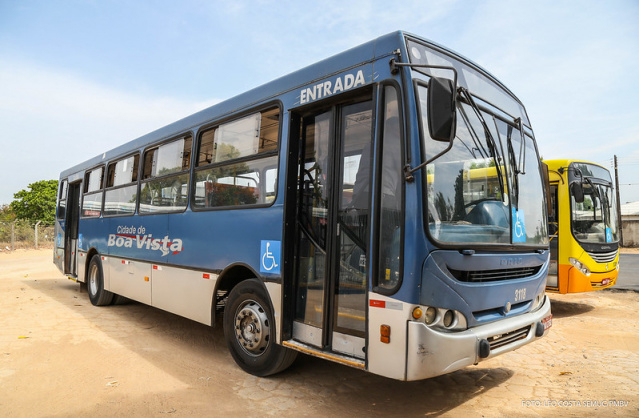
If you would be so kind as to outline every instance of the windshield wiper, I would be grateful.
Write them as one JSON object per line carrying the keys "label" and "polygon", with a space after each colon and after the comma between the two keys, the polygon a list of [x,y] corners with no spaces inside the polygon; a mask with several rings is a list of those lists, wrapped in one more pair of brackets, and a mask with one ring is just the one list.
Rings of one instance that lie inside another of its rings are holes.
{"label": "windshield wiper", "polygon": [[[501,198],[503,202],[505,189],[503,181],[503,178],[500,166],[500,154],[495,141],[488,127],[488,126],[472,96],[465,87],[459,87],[458,91],[460,95],[468,104],[473,110],[481,124],[483,128],[489,152],[494,161],[500,188]],[[471,131],[475,132],[472,124],[468,124],[468,127]]]}
{"label": "windshield wiper", "polygon": [[[589,177],[584,177],[584,179],[590,186],[593,191],[593,194],[598,198],[601,203],[601,208],[602,220],[606,226],[609,222],[609,203],[605,192],[601,190],[601,186],[597,184],[596,186]],[[596,217],[596,211],[595,213],[595,219]]]}
{"label": "windshield wiper", "polygon": [[513,203],[517,209],[518,207],[518,197],[520,188],[519,185],[519,174],[525,174],[526,155],[525,136],[523,129],[522,118],[517,118],[515,121],[520,132],[521,138],[520,143],[519,156],[516,158],[512,142],[512,132],[514,128],[512,125],[508,124],[507,145],[510,163],[513,173],[513,183],[512,187],[513,191]]}
{"label": "windshield wiper", "polygon": [[611,225],[610,212],[610,203],[608,199],[608,196],[602,185],[598,185],[600,199],[601,201],[602,211],[604,222],[605,227]]}
{"label": "windshield wiper", "polygon": [[[521,116],[514,121],[518,124],[518,130],[519,128],[521,138],[519,154],[519,159],[517,168],[518,172],[525,175],[526,154],[525,139],[524,129],[523,124]],[[523,153],[523,158],[521,157]]]}
{"label": "windshield wiper", "polygon": [[513,181],[511,186],[513,194],[513,205],[518,209],[519,182],[519,176],[518,176],[520,172],[512,144],[512,134],[513,128],[509,123],[507,134],[507,147],[509,156],[510,164],[512,168],[513,174]]}

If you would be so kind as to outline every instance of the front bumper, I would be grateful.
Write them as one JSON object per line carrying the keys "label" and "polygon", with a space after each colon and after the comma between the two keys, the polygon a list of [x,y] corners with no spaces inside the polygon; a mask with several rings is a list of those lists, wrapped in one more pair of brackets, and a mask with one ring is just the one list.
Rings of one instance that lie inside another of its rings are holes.
{"label": "front bumper", "polygon": [[592,291],[602,289],[613,286],[616,282],[618,272],[616,269],[603,273],[592,272],[589,276],[586,276],[576,268],[573,267],[568,270],[568,284],[567,293],[576,293]]}
{"label": "front bumper", "polygon": [[422,322],[408,321],[407,380],[420,380],[452,372],[459,369],[516,349],[546,335],[548,331],[541,322],[545,319],[551,317],[550,299],[546,295],[543,304],[537,311],[479,326],[459,332],[444,332],[429,327]]}

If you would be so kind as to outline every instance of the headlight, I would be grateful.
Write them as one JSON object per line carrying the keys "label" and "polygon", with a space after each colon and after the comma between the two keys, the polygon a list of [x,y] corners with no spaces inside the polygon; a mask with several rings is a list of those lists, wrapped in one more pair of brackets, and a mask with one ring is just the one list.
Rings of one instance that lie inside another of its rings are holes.
{"label": "headlight", "polygon": [[583,263],[576,259],[571,257],[569,257],[569,262],[586,276],[590,276],[591,272]]}
{"label": "headlight", "polygon": [[430,325],[434,323],[437,318],[437,309],[433,307],[428,307],[426,310],[425,321],[427,325]]}
{"label": "headlight", "polygon": [[430,326],[437,328],[449,330],[463,330],[467,329],[467,321],[464,315],[460,312],[455,310],[440,308],[419,306],[413,309],[413,318]]}
{"label": "headlight", "polygon": [[543,291],[539,294],[538,294],[533,302],[532,312],[533,311],[535,311],[539,309],[542,305],[545,298],[545,291]]}
{"label": "headlight", "polygon": [[445,328],[450,328],[452,325],[455,319],[455,313],[451,310],[447,310],[444,315],[443,320],[443,324]]}

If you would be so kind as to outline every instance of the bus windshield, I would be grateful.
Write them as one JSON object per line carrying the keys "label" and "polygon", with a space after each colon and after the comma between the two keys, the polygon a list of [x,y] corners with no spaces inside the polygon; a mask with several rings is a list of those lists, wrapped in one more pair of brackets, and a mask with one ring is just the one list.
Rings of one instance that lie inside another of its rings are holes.
{"label": "bus windshield", "polygon": [[[587,177],[586,173],[593,172],[585,170],[582,166],[581,173],[585,176],[582,186],[584,197],[583,202],[580,203],[576,202],[573,192],[574,188],[570,188],[571,200],[571,225],[574,237],[579,241],[585,243],[609,243],[618,241],[617,218],[617,204],[611,182],[608,180]],[[588,166],[594,168],[600,168],[595,166]]]}
{"label": "bus windshield", "polygon": [[[522,124],[518,127],[508,123],[471,103],[458,101],[457,130],[451,149],[427,165],[427,181],[428,227],[433,238],[438,241],[451,244],[512,244],[547,245],[546,224],[542,183],[536,150],[533,138],[521,132]],[[443,151],[449,144],[431,140],[427,130],[427,121],[423,118],[422,123],[426,159],[431,159]],[[420,86],[419,92],[422,119],[426,113],[426,87]]]}

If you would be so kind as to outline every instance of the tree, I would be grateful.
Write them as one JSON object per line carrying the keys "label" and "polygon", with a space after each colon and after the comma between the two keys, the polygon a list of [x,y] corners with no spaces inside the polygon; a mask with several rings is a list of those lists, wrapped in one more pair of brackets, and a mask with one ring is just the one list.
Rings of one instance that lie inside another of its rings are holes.
{"label": "tree", "polygon": [[1,205],[0,206],[0,222],[13,222],[13,221],[16,217],[14,213],[9,205],[3,205],[5,204]]}
{"label": "tree", "polygon": [[17,219],[23,219],[33,222],[42,221],[43,224],[50,225],[54,224],[55,218],[56,201],[58,184],[58,180],[43,180],[31,184],[27,187],[32,190],[22,190],[14,194],[14,201],[9,205],[15,214]]}

